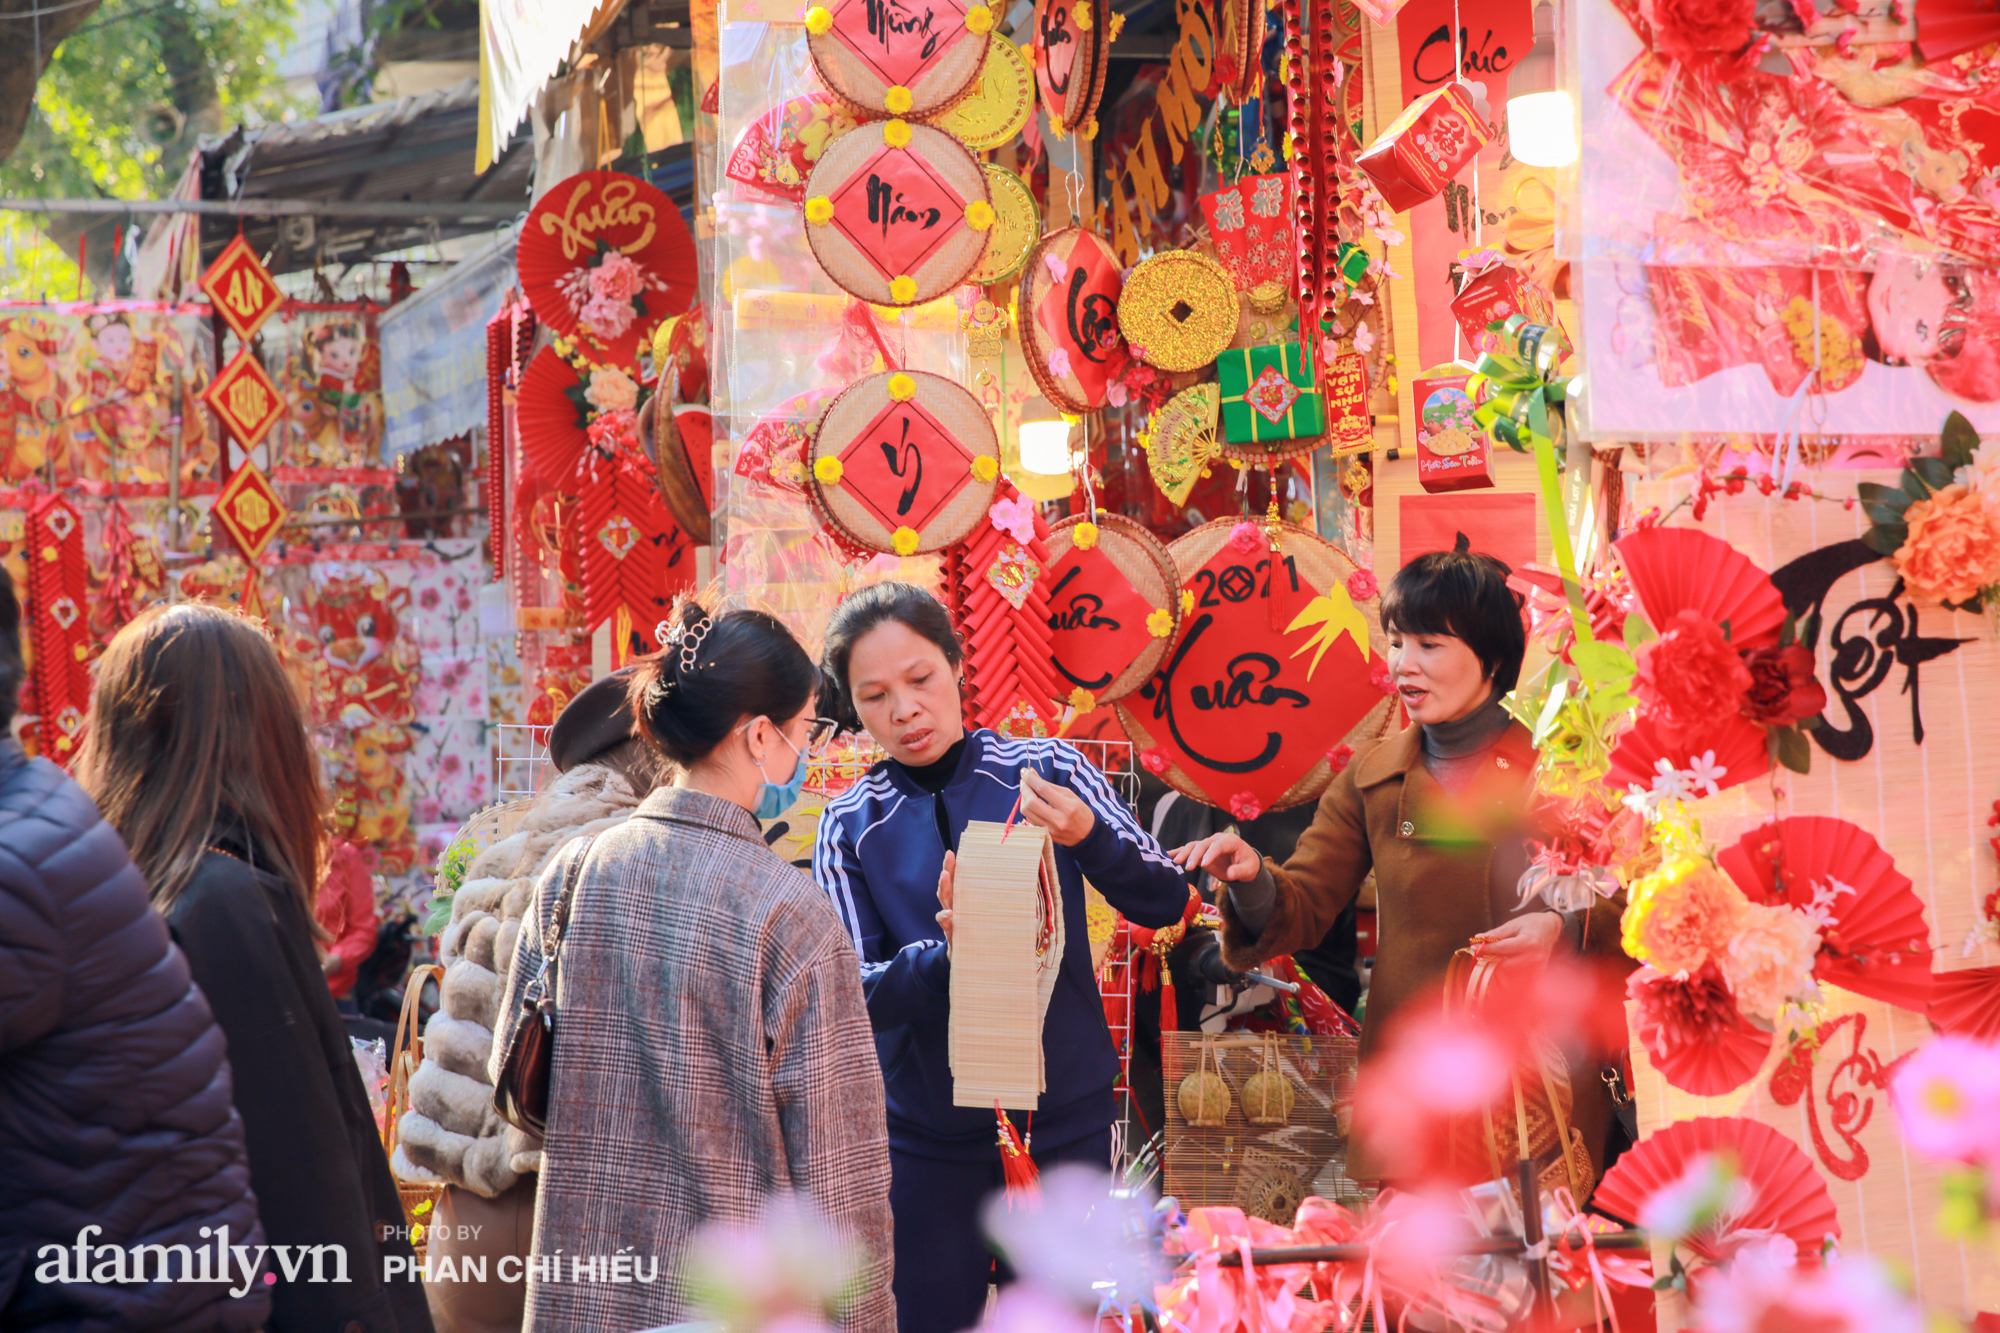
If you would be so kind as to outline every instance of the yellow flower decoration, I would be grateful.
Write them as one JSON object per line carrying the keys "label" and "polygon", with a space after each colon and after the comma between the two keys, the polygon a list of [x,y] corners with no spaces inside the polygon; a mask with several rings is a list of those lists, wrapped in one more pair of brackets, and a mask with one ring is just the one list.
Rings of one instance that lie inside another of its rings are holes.
{"label": "yellow flower decoration", "polygon": [[992,29],[994,22],[991,9],[984,5],[973,5],[967,11],[964,21],[966,29],[974,34],[983,35]]}
{"label": "yellow flower decoration", "polygon": [[1126,16],[1121,13],[1114,12],[1111,17],[1109,32],[1109,40],[1115,43],[1119,38],[1125,26]]}
{"label": "yellow flower decoration", "polygon": [[833,21],[830,11],[823,6],[814,6],[807,11],[805,18],[805,27],[813,35],[823,35],[831,29]]}
{"label": "yellow flower decoration", "polygon": [[1092,141],[1097,137],[1099,126],[1097,118],[1093,115],[1089,121],[1077,131],[1078,137],[1085,141]]}
{"label": "yellow flower decoration", "polygon": [[1156,608],[1149,613],[1146,620],[1146,627],[1151,635],[1156,638],[1165,638],[1172,632],[1174,620],[1170,611],[1165,608]]}
{"label": "yellow flower decoration", "polygon": [[917,296],[917,283],[911,276],[901,275],[891,280],[890,287],[890,296],[892,303],[900,306],[914,303]]}
{"label": "yellow flower decoration", "polygon": [[1075,687],[1070,693],[1067,700],[1068,704],[1079,713],[1085,713],[1091,711],[1096,705],[1095,696],[1089,691],[1081,687]]}
{"label": "yellow flower decoration", "polygon": [[907,557],[915,553],[919,544],[919,537],[916,531],[908,527],[898,527],[892,535],[892,547],[897,555]]}
{"label": "yellow flower decoration", "polygon": [[821,195],[807,198],[804,208],[804,214],[808,223],[814,225],[824,225],[832,220],[835,210],[830,197]]}
{"label": "yellow flower decoration", "polygon": [[891,119],[883,124],[883,138],[886,146],[895,149],[905,148],[910,142],[912,135],[910,125],[901,119]]}
{"label": "yellow flower decoration", "polygon": [[970,466],[971,475],[979,482],[984,483],[995,481],[999,471],[999,464],[996,458],[986,455],[981,455],[974,458]]}
{"label": "yellow flower decoration", "polygon": [[1068,133],[1062,117],[1052,113],[1049,118],[1051,131],[1059,141],[1064,139]]}
{"label": "yellow flower decoration", "polygon": [[1091,3],[1086,2],[1077,4],[1071,10],[1075,26],[1081,31],[1090,32],[1094,25],[1094,19]]}
{"label": "yellow flower decoration", "polygon": [[1181,607],[1183,615],[1191,612],[1195,604],[1195,595],[1192,590],[1183,589],[1181,593]]}
{"label": "yellow flower decoration", "polygon": [[1095,547],[1099,540],[1099,528],[1093,522],[1085,521],[1078,524],[1072,531],[1073,544],[1078,548],[1087,550]]}
{"label": "yellow flower decoration", "polygon": [[899,402],[907,402],[915,396],[916,385],[912,377],[904,373],[891,374],[887,382],[887,392],[892,399]]}
{"label": "yellow flower decoration", "polygon": [[977,231],[985,231],[992,227],[996,218],[994,208],[984,200],[975,200],[966,207],[965,218],[968,226]]}
{"label": "yellow flower decoration", "polygon": [[844,469],[840,459],[831,455],[824,455],[815,462],[813,468],[814,475],[823,485],[832,486],[837,485],[842,481]]}
{"label": "yellow flower decoration", "polygon": [[895,85],[888,88],[884,97],[884,108],[893,115],[900,116],[910,111],[913,105],[913,95],[907,87],[900,85]]}

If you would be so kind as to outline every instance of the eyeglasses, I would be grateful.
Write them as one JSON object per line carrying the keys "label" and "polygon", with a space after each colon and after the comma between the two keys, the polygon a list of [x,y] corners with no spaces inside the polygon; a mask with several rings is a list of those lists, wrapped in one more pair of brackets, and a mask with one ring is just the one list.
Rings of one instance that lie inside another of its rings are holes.
{"label": "eyeglasses", "polygon": [[[809,757],[817,757],[824,751],[839,729],[838,720],[817,716],[810,725],[803,753]],[[732,734],[740,734],[757,719],[751,718],[738,726]],[[781,728],[778,734],[783,735]]]}

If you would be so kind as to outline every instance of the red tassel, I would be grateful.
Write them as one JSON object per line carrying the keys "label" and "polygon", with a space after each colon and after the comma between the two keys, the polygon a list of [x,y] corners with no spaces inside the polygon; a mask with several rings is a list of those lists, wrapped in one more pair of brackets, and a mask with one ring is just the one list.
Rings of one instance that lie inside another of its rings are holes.
{"label": "red tassel", "polygon": [[1161,960],[1159,965],[1160,987],[1160,1027],[1162,1032],[1171,1032],[1179,1030],[1176,992],[1170,969],[1165,960]]}
{"label": "red tassel", "polygon": [[[1005,1186],[1010,1208],[1022,1201],[1039,1201],[1039,1172],[1030,1155],[1029,1141],[1017,1131],[1004,1111],[996,1104],[996,1115]],[[1029,1118],[1030,1138],[1032,1126],[1032,1111]]]}

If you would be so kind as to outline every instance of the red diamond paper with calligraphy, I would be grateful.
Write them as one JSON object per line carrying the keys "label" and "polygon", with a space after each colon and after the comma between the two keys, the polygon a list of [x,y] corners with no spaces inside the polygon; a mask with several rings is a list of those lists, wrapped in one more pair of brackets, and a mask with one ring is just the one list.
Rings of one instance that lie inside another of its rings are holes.
{"label": "red diamond paper with calligraphy", "polygon": [[834,223],[886,279],[917,272],[938,248],[959,234],[967,204],[964,197],[915,153],[887,147],[873,157],[833,193]]}
{"label": "red diamond paper with calligraphy", "polygon": [[844,484],[891,531],[905,527],[919,531],[970,482],[971,455],[915,400],[889,403],[840,455]]}
{"label": "red diamond paper with calligraphy", "polygon": [[42,754],[66,768],[73,760],[81,741],[91,688],[89,666],[88,568],[83,546],[82,522],[76,511],[59,496],[49,495],[29,510],[25,526],[25,552],[28,568],[28,606],[34,659],[32,672]]}
{"label": "red diamond paper with calligraphy", "polygon": [[246,348],[239,351],[203,392],[202,398],[244,450],[254,449],[284,412],[284,400],[257,357]]}
{"label": "red diamond paper with calligraphy", "polygon": [[240,234],[233,238],[202,276],[200,284],[224,319],[241,340],[248,341],[269,317],[283,305],[284,297],[254,251]]}
{"label": "red diamond paper with calligraphy", "polygon": [[216,499],[213,516],[225,529],[246,557],[254,563],[282,528],[290,513],[267,478],[252,464],[246,462],[230,479]]}

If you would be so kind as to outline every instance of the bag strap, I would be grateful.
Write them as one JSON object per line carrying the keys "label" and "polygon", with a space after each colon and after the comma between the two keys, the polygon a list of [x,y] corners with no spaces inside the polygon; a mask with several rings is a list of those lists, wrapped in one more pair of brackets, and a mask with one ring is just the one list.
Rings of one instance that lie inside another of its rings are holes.
{"label": "bag strap", "polygon": [[525,1004],[527,991],[539,984],[545,997],[553,995],[559,971],[559,957],[582,867],[594,840],[593,836],[579,840],[575,854],[566,868],[563,886],[559,894],[551,922],[543,935],[542,963],[537,975],[523,991]]}

